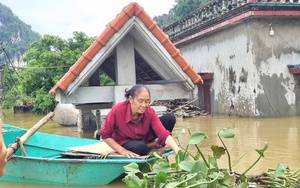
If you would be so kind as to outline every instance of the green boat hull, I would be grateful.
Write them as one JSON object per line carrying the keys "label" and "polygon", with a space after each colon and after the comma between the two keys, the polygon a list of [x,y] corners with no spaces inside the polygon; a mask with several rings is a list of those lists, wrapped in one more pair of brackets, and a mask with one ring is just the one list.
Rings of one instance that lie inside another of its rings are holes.
{"label": "green boat hull", "polygon": [[[65,152],[69,152],[68,147],[80,146],[84,145],[93,144],[100,140],[63,136],[38,132],[36,132],[24,144],[27,156],[23,156],[21,149],[18,149],[13,157],[9,161],[6,166],[5,174],[0,179],[6,181],[23,182],[27,182],[45,184],[68,185],[73,186],[95,186],[106,185],[118,178],[124,175],[124,171],[123,167],[128,164],[134,162],[138,164],[142,167],[146,163],[157,159],[156,157],[142,158],[108,157],[101,159],[94,159],[65,156],[60,155]],[[7,145],[14,142],[17,137],[21,137],[27,130],[10,125],[4,124],[3,129],[9,131],[2,134]],[[167,157],[174,151],[169,151],[163,154]]]}

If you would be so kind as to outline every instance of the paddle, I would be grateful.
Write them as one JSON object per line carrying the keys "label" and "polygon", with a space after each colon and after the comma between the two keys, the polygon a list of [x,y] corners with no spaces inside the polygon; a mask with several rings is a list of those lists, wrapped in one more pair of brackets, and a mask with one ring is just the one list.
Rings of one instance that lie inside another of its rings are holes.
{"label": "paddle", "polygon": [[7,152],[6,156],[7,160],[9,160],[21,145],[22,148],[24,142],[31,136],[40,128],[50,120],[54,115],[54,113],[52,112],[50,112],[37,123],[32,127],[23,135],[19,138],[16,140],[19,142],[15,142],[9,145],[8,149],[7,147]]}

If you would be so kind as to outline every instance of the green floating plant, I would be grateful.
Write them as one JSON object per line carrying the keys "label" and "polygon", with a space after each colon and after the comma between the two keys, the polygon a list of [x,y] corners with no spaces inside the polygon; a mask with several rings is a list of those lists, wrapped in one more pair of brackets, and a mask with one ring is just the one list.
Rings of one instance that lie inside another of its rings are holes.
{"label": "green floating plant", "polygon": [[218,136],[223,145],[224,149],[224,151],[226,151],[228,157],[229,169],[230,173],[232,171],[231,160],[230,154],[225,144],[222,139],[223,138],[234,138],[234,131],[232,129],[228,128],[225,128],[221,130],[218,134]]}
{"label": "green floating plant", "polygon": [[[248,187],[248,179],[246,175],[247,172],[256,165],[259,160],[264,157],[264,153],[268,146],[266,143],[263,148],[254,150],[259,154],[257,159],[248,167],[246,171],[240,174],[232,171],[231,157],[224,141],[224,139],[230,139],[234,138],[234,131],[230,128],[225,128],[218,132],[218,137],[223,145],[221,146],[212,145],[211,148],[213,155],[206,158],[200,147],[201,142],[209,137],[204,132],[196,131],[192,133],[188,130],[189,138],[188,143],[184,148],[180,141],[180,136],[186,133],[185,129],[181,130],[175,137],[178,142],[181,149],[176,155],[174,163],[169,163],[169,161],[156,152],[152,154],[157,157],[157,159],[154,164],[148,164],[150,171],[146,172],[142,172],[135,163],[130,164],[124,167],[126,175],[123,180],[130,188],[141,187],[156,187],[173,188],[177,187],[186,188],[198,187],[203,188],[223,188],[227,187],[246,188]],[[219,169],[217,161],[226,153],[228,157],[228,169]],[[277,179],[282,176],[282,171],[278,170],[273,177]],[[190,152],[189,148],[192,144],[196,149],[196,154]],[[298,172],[293,174],[298,175]],[[238,160],[239,162],[242,157]]]}
{"label": "green floating plant", "polygon": [[292,172],[290,171],[289,167],[286,167],[281,163],[280,162],[275,170],[268,169],[267,174],[261,179],[260,184],[258,187],[282,187],[291,188],[300,187],[300,168],[299,168]]}

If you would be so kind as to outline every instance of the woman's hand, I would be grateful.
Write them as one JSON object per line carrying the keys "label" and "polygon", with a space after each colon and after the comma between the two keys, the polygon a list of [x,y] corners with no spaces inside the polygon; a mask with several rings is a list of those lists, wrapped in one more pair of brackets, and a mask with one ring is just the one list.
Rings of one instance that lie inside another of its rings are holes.
{"label": "woman's hand", "polygon": [[119,154],[125,156],[129,158],[135,157],[139,157],[141,156],[137,154],[124,148],[122,150],[118,152]]}
{"label": "woman's hand", "polygon": [[133,157],[137,157],[141,156],[133,152],[126,149],[117,143],[114,139],[110,138],[108,138],[103,140],[103,141],[107,143],[111,148],[119,154],[125,156],[129,158]]}

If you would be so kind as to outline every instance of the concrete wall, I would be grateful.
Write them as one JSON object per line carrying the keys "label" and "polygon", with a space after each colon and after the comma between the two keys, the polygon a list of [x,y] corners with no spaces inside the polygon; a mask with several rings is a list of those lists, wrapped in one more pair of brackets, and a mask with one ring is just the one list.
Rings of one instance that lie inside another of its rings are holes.
{"label": "concrete wall", "polygon": [[[283,19],[277,18],[270,19],[262,18],[252,18],[202,37],[189,43],[181,44],[177,45],[183,55],[192,65],[196,72],[214,72],[214,79],[211,83],[211,99],[212,113],[217,114],[226,114],[247,117],[269,117],[292,116],[299,114],[299,76],[290,74],[287,67],[288,64],[300,64],[300,37],[299,33],[300,25],[300,20],[291,17],[287,17]],[[269,36],[270,27],[271,23],[275,33],[273,36]]]}

